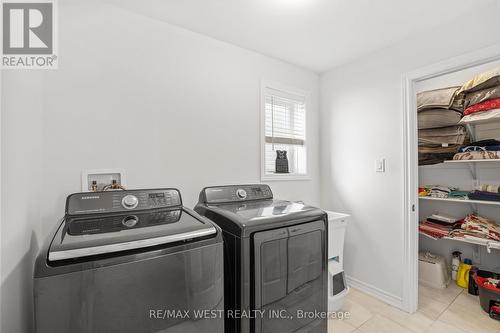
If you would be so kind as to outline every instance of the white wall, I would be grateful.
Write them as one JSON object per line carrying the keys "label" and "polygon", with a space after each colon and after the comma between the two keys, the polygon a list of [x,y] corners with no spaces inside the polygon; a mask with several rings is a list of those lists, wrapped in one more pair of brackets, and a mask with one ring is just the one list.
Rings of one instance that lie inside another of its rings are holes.
{"label": "white wall", "polygon": [[266,79],[310,91],[312,95],[309,110],[311,169],[312,181],[271,182],[271,186],[277,197],[302,200],[319,205],[318,118],[318,75],[303,69],[97,1],[59,1],[60,32],[59,69],[51,71],[6,71],[2,78],[2,233],[1,237],[2,283],[2,333],[29,332],[31,327],[31,279],[33,258],[45,238],[63,213],[66,195],[80,190],[80,174],[83,169],[122,167],[126,170],[128,184],[130,188],[169,186],[180,188],[187,206],[193,207],[203,186],[219,184],[260,182],[260,79]]}
{"label": "white wall", "polygon": [[[442,26],[323,74],[320,81],[321,157],[321,195],[322,207],[350,213],[353,218],[346,235],[345,262],[347,275],[354,280],[364,284],[398,302],[403,294],[403,139],[402,74],[476,49],[500,42],[500,22],[496,17],[500,7],[498,3],[488,8],[479,8],[476,12],[452,21],[443,20]],[[375,173],[375,158],[386,157],[386,173]]]}

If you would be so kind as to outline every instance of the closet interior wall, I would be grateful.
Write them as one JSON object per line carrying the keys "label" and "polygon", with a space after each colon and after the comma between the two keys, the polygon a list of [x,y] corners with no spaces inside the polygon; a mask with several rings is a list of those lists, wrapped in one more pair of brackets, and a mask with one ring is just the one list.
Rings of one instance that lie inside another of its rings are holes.
{"label": "closet interior wall", "polygon": [[[473,190],[474,182],[470,163],[441,163],[436,165],[418,166],[419,186],[430,185],[456,186],[461,190]],[[479,249],[479,261],[472,261],[476,264],[493,268],[500,266],[500,250],[493,248],[489,254],[485,247],[453,240],[441,239],[435,240],[423,235],[419,235],[419,252],[428,251],[445,257],[449,265],[452,251],[462,251],[462,258],[468,258],[473,259],[474,248]],[[419,204],[419,221],[436,212],[447,214],[461,218],[474,211],[481,216],[487,217],[499,223],[500,219],[500,206],[489,206],[480,204],[474,205],[466,203],[439,202],[427,200],[421,200]],[[429,90],[453,86],[460,86],[476,75],[496,67],[500,67],[500,60],[422,81],[417,83],[416,88],[417,93]],[[500,184],[500,161],[491,163],[476,163],[476,180],[481,183],[494,184]],[[476,135],[480,135],[483,127],[476,127]],[[500,125],[497,125],[498,131],[497,139],[500,139]]]}

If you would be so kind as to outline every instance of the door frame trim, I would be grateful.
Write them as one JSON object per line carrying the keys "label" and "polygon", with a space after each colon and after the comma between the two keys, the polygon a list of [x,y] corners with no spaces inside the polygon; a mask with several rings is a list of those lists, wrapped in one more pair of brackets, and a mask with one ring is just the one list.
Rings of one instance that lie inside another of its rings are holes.
{"label": "door frame trim", "polygon": [[418,145],[415,84],[421,81],[437,77],[469,68],[500,60],[500,44],[496,44],[489,47],[465,54],[413,71],[403,74],[402,80],[403,132],[403,154],[404,214],[403,219],[404,245],[404,265],[403,294],[403,310],[413,314],[417,309],[418,305],[418,206],[418,196],[417,191],[418,185],[418,153],[416,149]]}

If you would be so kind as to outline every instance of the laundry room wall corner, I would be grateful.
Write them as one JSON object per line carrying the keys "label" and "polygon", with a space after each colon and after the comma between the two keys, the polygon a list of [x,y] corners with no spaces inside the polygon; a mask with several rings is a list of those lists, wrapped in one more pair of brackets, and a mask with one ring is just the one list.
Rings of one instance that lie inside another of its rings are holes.
{"label": "laundry room wall corner", "polygon": [[[499,36],[490,32],[500,30],[500,22],[494,17],[500,5],[496,3],[483,6],[474,13],[468,13],[450,20],[431,30],[422,32],[405,40],[322,74],[320,79],[321,155],[321,199],[323,208],[347,213],[352,215],[345,241],[345,273],[353,281],[358,281],[368,289],[379,290],[395,299],[403,299],[405,262],[404,221],[406,203],[404,199],[404,139],[401,77],[405,73],[454,57],[499,43]],[[386,158],[386,173],[375,173],[375,161],[382,156]],[[472,20],[478,23],[472,26],[463,24]],[[459,41],[450,36],[462,35]],[[446,47],[441,45],[446,40]]]}

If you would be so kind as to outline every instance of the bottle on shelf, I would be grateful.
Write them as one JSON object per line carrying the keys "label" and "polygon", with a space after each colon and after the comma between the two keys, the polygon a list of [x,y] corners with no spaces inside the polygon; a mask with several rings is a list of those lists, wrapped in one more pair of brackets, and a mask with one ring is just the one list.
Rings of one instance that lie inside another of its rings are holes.
{"label": "bottle on shelf", "polygon": [[456,284],[461,287],[465,289],[469,288],[468,287],[469,281],[469,272],[472,267],[472,262],[471,260],[466,258],[464,261],[460,263],[458,271],[457,276]]}
{"label": "bottle on shelf", "polygon": [[452,253],[451,268],[451,276],[453,281],[455,281],[457,280],[457,276],[458,270],[461,260],[461,252],[459,251],[455,251]]}

